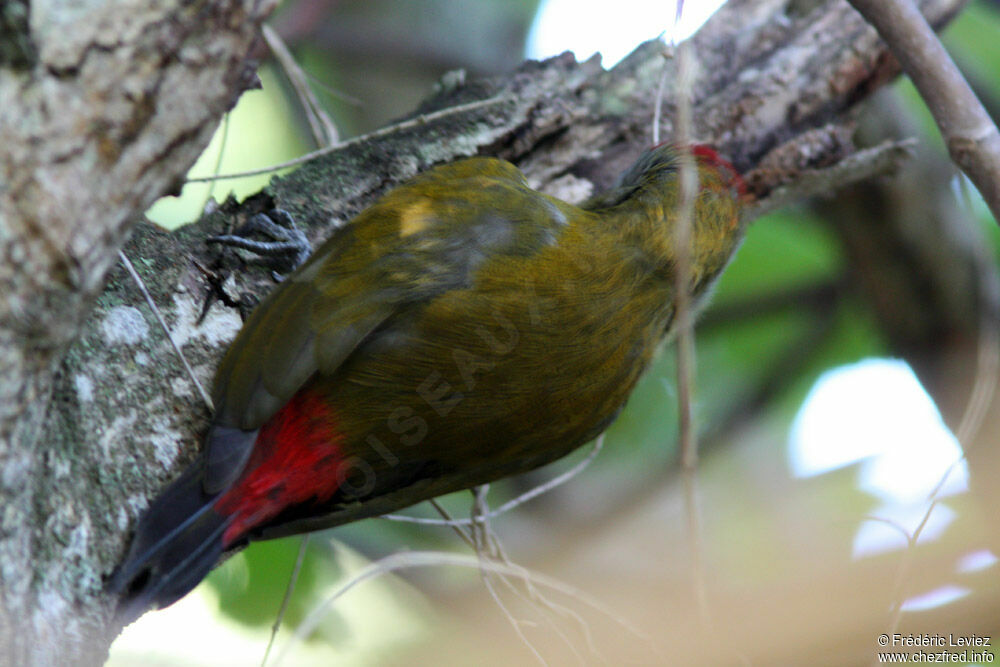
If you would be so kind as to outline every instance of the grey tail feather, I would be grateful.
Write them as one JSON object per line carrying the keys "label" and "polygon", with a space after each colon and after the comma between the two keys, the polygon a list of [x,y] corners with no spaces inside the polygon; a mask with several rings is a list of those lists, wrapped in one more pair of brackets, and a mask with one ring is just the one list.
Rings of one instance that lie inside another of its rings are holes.
{"label": "grey tail feather", "polygon": [[223,534],[231,519],[220,514],[212,507],[220,493],[205,493],[204,488],[204,461],[199,459],[153,501],[141,518],[127,556],[111,576],[106,587],[109,593],[120,598],[116,617],[123,625],[132,622],[149,609],[168,606],[185,595],[197,585],[218,562],[224,550]]}
{"label": "grey tail feather", "polygon": [[206,493],[217,493],[229,488],[237,479],[244,469],[253,451],[258,430],[247,431],[242,429],[215,424],[207,435],[205,448],[203,486]]}

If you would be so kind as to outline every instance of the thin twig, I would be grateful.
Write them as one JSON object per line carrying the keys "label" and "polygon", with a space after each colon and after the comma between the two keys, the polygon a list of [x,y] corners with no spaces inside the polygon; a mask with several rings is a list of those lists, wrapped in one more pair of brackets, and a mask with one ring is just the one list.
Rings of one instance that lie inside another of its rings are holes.
{"label": "thin twig", "polygon": [[652,127],[652,141],[654,146],[660,145],[660,130],[662,111],[662,103],[665,92],[665,88],[668,77],[669,70],[672,53],[664,51],[664,59],[663,68],[659,82],[655,101],[654,105]]}
{"label": "thin twig", "polygon": [[[498,509],[490,511],[486,516],[487,519],[493,519],[529,501],[542,494],[550,491],[567,482],[582,472],[600,452],[604,441],[604,433],[595,440],[594,446],[589,454],[571,469],[547,482],[533,488],[502,505]],[[387,514],[380,517],[389,520],[427,525],[448,526],[469,526],[474,524],[473,519],[463,519],[445,520],[393,514]]]}
{"label": "thin twig", "polygon": [[[542,665],[547,664],[544,658],[520,628],[526,622],[516,618],[502,600],[492,581],[492,576],[498,573],[488,565],[499,560],[504,566],[519,575],[529,595],[526,599],[507,577],[501,573],[499,578],[512,592],[536,605],[540,603],[551,610],[571,618],[578,622],[583,631],[587,645],[597,654],[596,648],[589,628],[580,616],[571,610],[548,599],[535,590],[527,570],[511,562],[490,527],[490,520],[505,513],[526,502],[565,483],[583,471],[603,448],[604,433],[595,440],[593,449],[586,457],[569,470],[513,499],[494,511],[490,511],[487,497],[489,484],[474,488],[474,502],[470,518],[465,520],[454,520],[435,500],[431,503],[445,518],[441,520],[395,515],[385,515],[381,518],[414,523],[450,526],[459,532],[460,537],[475,550],[481,564],[480,573],[484,586],[518,636]],[[583,661],[574,644],[554,623],[553,629],[573,652]],[[472,526],[472,537],[460,529],[464,526]]]}
{"label": "thin twig", "polygon": [[888,174],[897,171],[903,162],[912,157],[916,139],[906,139],[899,141],[886,141],[876,146],[858,151],[829,167],[809,169],[798,174],[794,181],[771,190],[765,198],[756,200],[743,208],[742,218],[752,220],[801,200],[817,195],[826,196],[843,187],[877,175]]}
{"label": "thin twig", "polygon": [[[555,613],[573,620],[579,627],[584,636],[588,649],[596,656],[600,656],[601,654],[595,643],[590,627],[580,614],[565,606],[557,603],[545,596],[532,584],[531,579],[521,574],[520,578],[528,597],[526,598],[531,604],[541,605]],[[498,539],[493,536],[491,543],[491,551],[494,555],[494,559],[519,571],[525,571],[522,567],[513,562],[506,553]],[[554,623],[550,621],[550,624],[583,664],[583,656],[577,651],[576,647]],[[520,590],[511,584],[508,577],[502,577],[503,581],[508,585],[513,592],[523,598],[525,597]]]}
{"label": "thin twig", "polygon": [[[956,437],[963,450],[962,454],[950,465],[927,499],[931,502],[937,498],[954,469],[967,458],[969,448],[975,441],[995,396],[997,383],[1000,376],[1000,328],[996,317],[1000,310],[1000,279],[990,257],[983,238],[971,245],[980,278],[979,284],[980,296],[979,340],[977,346],[977,358],[972,390],[956,432]],[[969,193],[965,190],[966,210],[972,211]]]}
{"label": "thin twig", "polygon": [[[938,502],[937,498],[933,499],[929,505],[917,528],[909,535],[903,528],[903,532],[907,537],[907,546],[902,556],[893,585],[892,605],[890,609],[890,623],[887,631],[890,637],[895,635],[902,621],[903,589],[914,559],[916,545],[921,534]],[[884,521],[889,525],[893,524],[889,521]]]}
{"label": "thin twig", "polygon": [[[230,125],[230,112],[224,114],[222,121],[219,147],[212,173],[217,175],[221,168],[221,164],[228,141]],[[217,181],[213,180],[210,183],[200,209],[200,213],[204,214],[208,208],[209,201],[212,200]]]}
{"label": "thin twig", "polygon": [[695,357],[691,304],[692,248],[694,203],[698,188],[698,174],[690,151],[691,135],[691,43],[688,39],[679,45],[677,55],[677,116],[675,124],[675,139],[680,152],[679,185],[679,201],[674,232],[675,264],[675,306],[674,313],[677,335],[677,369],[680,449],[682,466],[693,470],[697,463],[697,445],[692,413],[692,403]]}
{"label": "thin twig", "polygon": [[897,521],[888,518],[872,515],[862,517],[862,521],[881,523],[890,527],[900,533],[908,544],[913,541],[913,537],[909,531],[901,524]]}
{"label": "thin twig", "polygon": [[489,513],[487,518],[491,519],[510,511],[527,502],[564,484],[583,472],[597,456],[603,447],[605,436],[603,432],[595,441],[593,448],[584,459],[567,471],[546,482],[503,504],[498,508]]}
{"label": "thin twig", "polygon": [[339,139],[339,135],[333,122],[317,100],[311,88],[304,72],[291,53],[278,33],[265,23],[262,27],[262,33],[269,48],[283,69],[296,92],[304,111],[316,144],[320,147],[334,145]]}
{"label": "thin twig", "polygon": [[952,159],[977,187],[991,210],[996,221],[1000,224],[1000,132],[920,11],[911,0],[849,0],[855,9],[880,33],[927,104],[942,134]]}
{"label": "thin twig", "polygon": [[[537,648],[527,637],[520,626],[526,621],[521,621],[514,617],[502,600],[496,591],[489,574],[485,569],[481,568],[480,573],[484,586],[495,603],[513,628],[518,637],[521,641],[529,650],[538,662],[543,665],[549,665]],[[480,562],[486,562],[480,554]]]}
{"label": "thin twig", "polygon": [[302,566],[307,549],[310,536],[309,534],[304,534],[301,539],[295,563],[292,572],[276,617],[272,627],[271,634],[261,663],[261,667],[266,667],[267,661],[275,641],[283,619],[285,615],[298,578],[300,574]]}
{"label": "thin twig", "polygon": [[470,516],[472,521],[472,525],[474,540],[478,552],[486,548],[488,542],[489,518],[488,492],[490,488],[490,484],[483,484],[472,489],[474,499]]}
{"label": "thin twig", "polygon": [[169,329],[157,306],[143,281],[126,255],[119,250],[119,258],[144,297],[186,371],[209,410],[214,410],[211,399],[192,369],[182,351],[173,338]]}
{"label": "thin twig", "polygon": [[[482,582],[487,591],[504,616],[508,621],[521,641],[525,645],[540,664],[549,665],[541,653],[523,632],[521,626],[524,622],[516,618],[507,607],[497,592],[491,578],[492,571],[485,565],[493,562],[492,553],[486,549],[491,548],[489,521],[485,516],[489,514],[488,498],[489,484],[484,484],[473,489],[474,498],[471,513],[474,549],[480,564],[479,571]],[[498,577],[511,588],[517,590],[502,573]]]}
{"label": "thin twig", "polygon": [[495,572],[519,576],[527,576],[536,584],[575,599],[605,615],[631,634],[645,642],[649,642],[650,638],[627,621],[607,608],[598,600],[578,589],[557,579],[522,568],[512,568],[497,562],[487,562],[484,566],[477,557],[446,552],[426,551],[408,551],[394,554],[369,564],[312,610],[299,626],[276,660],[275,665],[280,665],[294,644],[309,636],[316,629],[331,606],[353,588],[364,582],[398,570],[426,567],[450,566],[477,569],[485,567]]}
{"label": "thin twig", "polygon": [[367,105],[362,100],[345,93],[329,85],[316,76],[308,72],[305,72],[306,76],[311,80],[313,84],[321,89],[327,94],[352,106],[361,108]]}
{"label": "thin twig", "polygon": [[[979,278],[979,335],[976,371],[971,394],[955,435],[967,453],[968,447],[975,439],[993,401],[1000,369],[1000,325],[997,320],[1000,313],[1000,279],[985,238],[981,236],[971,246]],[[961,180],[968,225],[973,225],[971,194],[964,180]]]}
{"label": "thin twig", "polygon": [[698,491],[697,470],[693,468],[684,468],[682,474],[684,485],[685,511],[687,540],[691,556],[692,568],[692,587],[701,623],[704,628],[710,627],[711,619],[710,608],[708,601],[705,570],[704,565],[704,549],[698,498]]}
{"label": "thin twig", "polygon": [[371,133],[359,136],[337,144],[316,150],[289,161],[253,170],[218,176],[193,178],[186,181],[188,183],[204,182],[249,177],[273,172],[309,162],[323,156],[343,150],[353,145],[368,142],[381,137],[417,127],[449,116],[463,113],[503,103],[515,99],[507,94],[447,108],[431,113],[421,115],[409,120],[382,128]]}
{"label": "thin twig", "polygon": [[450,514],[440,503],[436,498],[432,498],[428,502],[449,524],[462,540],[471,548],[475,551],[476,545],[473,536],[462,526],[456,524],[454,519]]}
{"label": "thin twig", "polygon": [[[524,576],[524,569],[511,561],[493,530],[489,520],[488,485],[478,487],[474,490],[475,498],[470,517],[475,521],[474,528],[480,533],[476,550],[479,557],[511,567],[522,573],[519,578],[524,587],[525,594],[504,574],[493,574],[483,571],[481,573],[489,591],[512,623],[525,623],[516,620],[499,600],[499,596],[492,585],[491,577],[496,576],[515,595],[524,600],[538,611],[552,629],[583,664],[583,657],[576,648],[575,644],[561,629],[555,621],[543,613],[540,605],[558,614],[571,617],[579,623],[589,646],[597,653],[589,628],[581,617],[564,606],[551,601],[533,586],[529,577]],[[517,631],[522,640],[530,644],[518,626]]]}
{"label": "thin twig", "polygon": [[[697,496],[697,436],[693,416],[693,400],[695,373],[695,352],[691,292],[693,272],[693,226],[695,201],[699,189],[698,174],[691,148],[693,76],[692,65],[691,40],[685,40],[678,45],[676,61],[676,103],[675,140],[680,152],[679,171],[679,198],[676,223],[674,231],[675,265],[675,319],[677,323],[677,377],[680,457],[684,476],[687,540],[691,554],[692,568],[692,586],[702,627],[707,630],[711,621],[706,589],[703,547]],[[679,24],[683,10],[683,0],[677,0],[675,27]]]}
{"label": "thin twig", "polygon": [[[967,460],[969,448],[973,446],[989,408],[993,401],[1000,372],[1000,327],[997,322],[997,315],[1000,311],[1000,278],[987,251],[985,242],[980,238],[978,243],[971,244],[974,260],[979,278],[979,335],[976,367],[972,390],[956,432],[956,437],[962,449],[962,454],[950,464],[928,497],[928,506],[917,527],[911,534],[898,524],[890,520],[874,518],[894,527],[907,537],[907,547],[899,566],[894,587],[893,602],[890,611],[889,635],[893,634],[901,624],[903,599],[902,591],[912,563],[916,544],[928,522],[948,479],[961,462]],[[967,190],[963,190],[966,212],[972,212],[971,196]],[[974,225],[971,215],[965,215],[965,223],[970,226]]]}

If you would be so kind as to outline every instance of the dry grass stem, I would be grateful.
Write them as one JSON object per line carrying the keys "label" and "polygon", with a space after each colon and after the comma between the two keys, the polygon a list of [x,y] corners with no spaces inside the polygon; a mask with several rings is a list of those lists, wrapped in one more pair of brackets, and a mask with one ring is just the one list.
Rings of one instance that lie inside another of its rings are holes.
{"label": "dry grass stem", "polygon": [[[529,501],[564,484],[583,472],[586,468],[600,452],[604,441],[604,433],[595,440],[593,448],[586,457],[569,470],[505,503],[495,510],[489,511],[486,518],[492,519],[504,514]],[[389,520],[427,525],[448,526],[469,526],[474,524],[474,519],[436,519],[393,514],[387,514],[380,517]]]}
{"label": "dry grass stem", "polygon": [[209,410],[213,410],[213,405],[210,397],[198,379],[182,351],[174,339],[160,311],[141,278],[124,252],[118,251],[119,258],[129,275],[139,289],[153,313],[192,382]]}
{"label": "dry grass stem", "polygon": [[308,78],[291,53],[278,33],[265,23],[262,27],[262,32],[270,50],[286,74],[299,100],[308,122],[316,145],[320,147],[331,146],[339,141],[339,134],[332,120],[319,103],[308,82]]}

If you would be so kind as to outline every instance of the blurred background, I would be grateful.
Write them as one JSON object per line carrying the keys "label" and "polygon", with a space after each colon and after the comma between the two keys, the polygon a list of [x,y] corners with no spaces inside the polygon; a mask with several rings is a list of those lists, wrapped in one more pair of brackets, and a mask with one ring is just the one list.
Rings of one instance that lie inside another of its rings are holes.
{"label": "blurred background", "polygon": [[[998,228],[975,191],[952,167],[928,113],[909,82],[902,78],[863,105],[856,142],[871,145],[886,137],[918,137],[917,158],[901,173],[757,219],[697,327],[696,416],[703,453],[696,480],[683,477],[677,468],[675,352],[669,347],[641,382],[593,463],[572,481],[493,520],[492,527],[511,561],[537,575],[529,587],[521,576],[490,574],[491,595],[479,570],[454,563],[404,569],[360,582],[323,612],[318,606],[373,561],[403,551],[432,550],[475,555],[450,529],[373,519],[312,536],[269,664],[305,665],[520,664],[871,664],[879,651],[915,652],[891,637],[990,637],[1000,641],[1000,531],[996,488],[1000,423],[996,397]],[[685,17],[675,31],[673,2],[623,0],[613,3],[564,0],[288,0],[271,21],[307,74],[310,87],[344,138],[370,131],[412,110],[447,72],[462,68],[470,79],[510,71],[526,58],[543,58],[571,49],[581,61],[600,51],[608,68],[645,39],[691,33],[720,2],[687,2]],[[127,628],[113,646],[109,665],[259,665],[299,551],[301,537],[254,545],[228,561],[188,598]],[[190,175],[236,172],[278,163],[316,148],[288,77],[261,49],[263,89],[245,94]],[[991,112],[1000,113],[1000,3],[976,0],[946,29],[945,42]],[[266,184],[267,176],[186,186],[180,198],[164,198],[148,214],[157,223],[172,228],[195,219],[209,197],[246,196]],[[567,459],[523,477],[492,485],[489,498],[493,508],[574,466],[591,451],[587,447]],[[471,493],[441,500],[454,516],[469,516]],[[957,664],[992,663],[996,648],[974,647]],[[430,506],[417,506],[409,514],[436,517]],[[315,630],[302,624],[315,611]],[[308,636],[292,642],[297,627]]]}

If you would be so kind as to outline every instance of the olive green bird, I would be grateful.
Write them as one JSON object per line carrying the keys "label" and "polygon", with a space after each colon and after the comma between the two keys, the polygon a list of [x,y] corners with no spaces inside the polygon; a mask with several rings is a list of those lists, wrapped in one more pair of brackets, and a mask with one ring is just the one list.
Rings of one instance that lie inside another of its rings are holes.
{"label": "olive green bird", "polygon": [[[175,601],[192,589],[227,552],[250,541],[327,528],[396,510],[430,498],[524,472],[556,460],[600,434],[613,421],[674,320],[674,230],[678,197],[678,150],[665,144],[645,152],[612,190],[576,206],[531,189],[520,171],[508,162],[481,156],[434,168],[389,192],[332,236],[255,308],[219,365],[213,386],[215,414],[202,457],[154,501],[141,519],[129,553],[109,582],[124,620]],[[732,257],[744,233],[741,218],[742,178],[710,148],[692,148],[700,183],[694,210],[690,284],[695,298],[703,295]]]}

